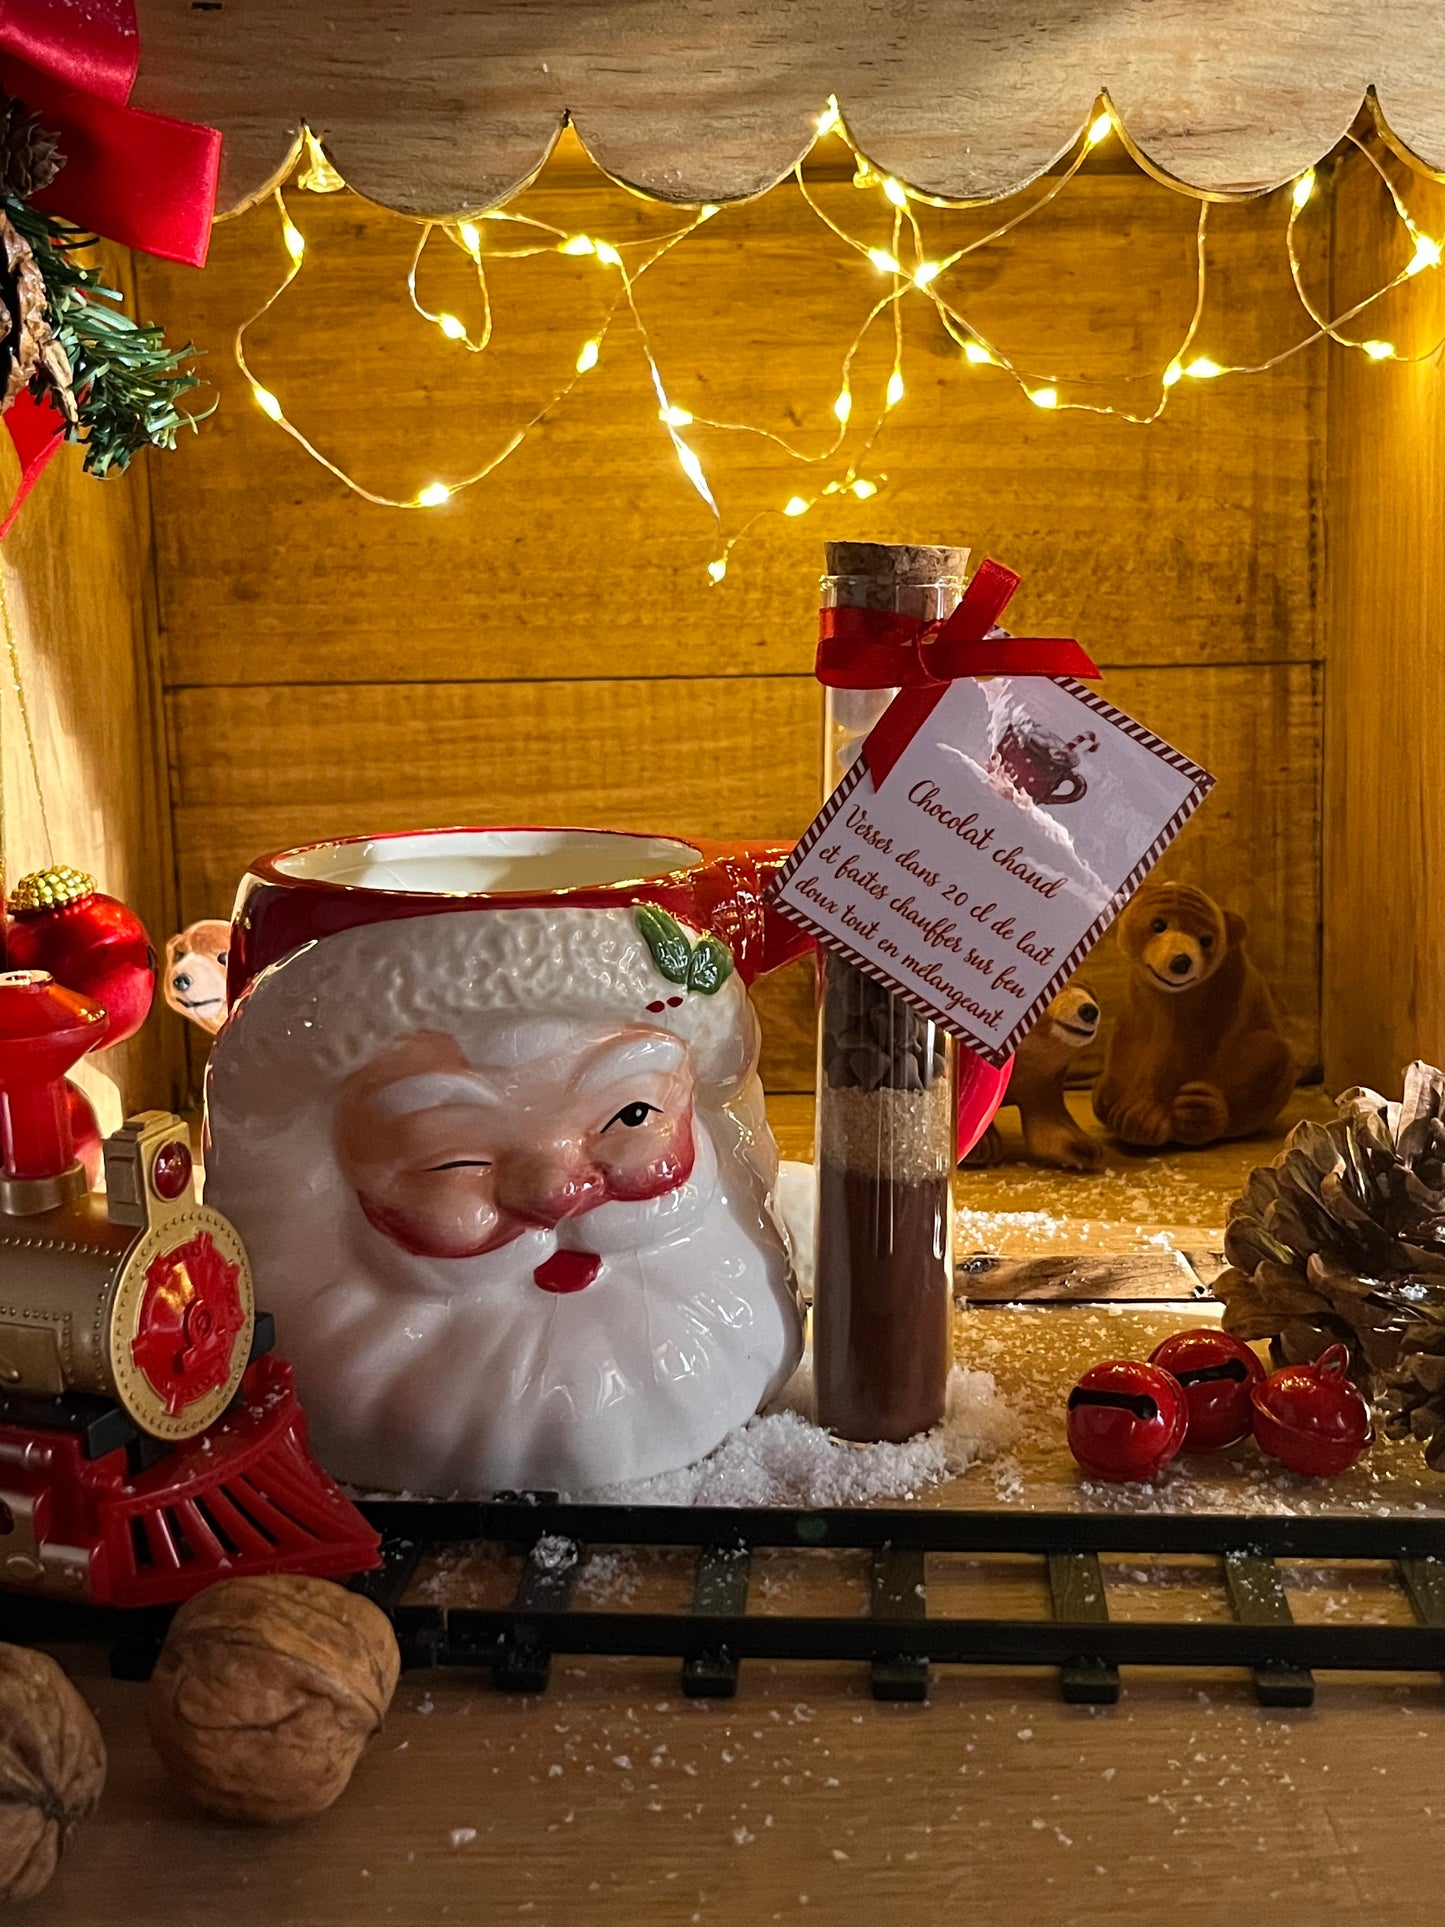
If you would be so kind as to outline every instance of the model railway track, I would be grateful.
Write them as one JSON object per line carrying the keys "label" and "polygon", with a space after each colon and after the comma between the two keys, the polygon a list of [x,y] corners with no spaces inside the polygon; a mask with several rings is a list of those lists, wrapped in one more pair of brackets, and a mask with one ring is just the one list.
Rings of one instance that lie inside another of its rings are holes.
{"label": "model railway track", "polygon": [[[544,1494],[501,1498],[489,1503],[374,1502],[361,1508],[383,1536],[384,1566],[355,1583],[391,1615],[407,1666],[488,1667],[497,1688],[521,1693],[546,1690],[553,1656],[676,1657],[688,1695],[729,1697],[745,1660],[830,1660],[868,1664],[876,1698],[925,1699],[932,1665],[1057,1667],[1062,1696],[1071,1702],[1112,1703],[1120,1694],[1120,1667],[1250,1668],[1260,1704],[1299,1707],[1314,1703],[1314,1671],[1445,1672],[1445,1520],[1424,1517],[1180,1515],[571,1505]],[[1219,1562],[1232,1618],[1226,1621],[1111,1619],[1100,1555],[1181,1556]],[[856,1617],[748,1612],[753,1553],[782,1548],[870,1555],[869,1611]],[[1053,1612],[1050,1618],[962,1618],[929,1612],[925,1562],[928,1554],[1015,1555],[1044,1562]],[[588,1549],[688,1549],[697,1559],[691,1609],[679,1612],[580,1609],[572,1598]],[[1277,1560],[1336,1568],[1384,1561],[1393,1567],[1414,1614],[1413,1624],[1295,1623]],[[509,1605],[486,1609],[404,1601],[422,1560],[443,1548],[482,1543],[522,1557],[520,1580]]]}
{"label": "model railway track", "polygon": [[[732,1697],[745,1660],[827,1660],[867,1665],[875,1698],[925,1700],[933,1665],[1056,1668],[1062,1698],[1075,1703],[1113,1704],[1120,1695],[1120,1668],[1247,1669],[1261,1705],[1303,1707],[1314,1703],[1316,1672],[1445,1673],[1445,1519],[1422,1516],[1303,1516],[872,1509],[696,1508],[565,1504],[542,1494],[499,1497],[490,1503],[374,1501],[360,1507],[383,1538],[383,1564],[352,1583],[390,1615],[407,1668],[481,1668],[503,1692],[545,1692],[554,1657],[603,1655],[676,1659],[689,1697]],[[47,1644],[77,1639],[109,1644],[113,1671],[123,1677],[146,1678],[165,1633],[171,1609],[125,1613],[0,1592],[0,1639]],[[1003,1555],[1040,1561],[1052,1617],[958,1617],[929,1611],[926,1563],[929,1554]],[[868,1611],[856,1616],[748,1611],[755,1554],[780,1550],[868,1555]],[[1217,1562],[1231,1619],[1111,1618],[1101,1556]],[[689,1611],[596,1610],[573,1603],[587,1553],[681,1550],[696,1560]],[[1414,1623],[1295,1622],[1279,1560],[1329,1570],[1389,1566],[1409,1603]],[[522,1562],[515,1594],[504,1607],[480,1608],[408,1601],[407,1593],[428,1555],[472,1546],[513,1555]]]}

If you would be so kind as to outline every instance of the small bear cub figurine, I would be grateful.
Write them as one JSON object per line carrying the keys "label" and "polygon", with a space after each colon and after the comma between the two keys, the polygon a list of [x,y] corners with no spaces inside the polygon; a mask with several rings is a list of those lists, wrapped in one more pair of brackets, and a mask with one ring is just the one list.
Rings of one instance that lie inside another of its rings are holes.
{"label": "small bear cub figurine", "polygon": [[1094,1110],[1103,1127],[1129,1146],[1152,1149],[1171,1142],[1192,1147],[1261,1133],[1274,1123],[1298,1077],[1269,987],[1244,950],[1245,922],[1194,887],[1180,884],[1145,884],[1127,906],[1117,924],[1118,940],[1129,969],[1129,999],[1109,1042],[1104,1069],[1093,1093]]}
{"label": "small bear cub figurine", "polygon": [[[1088,988],[1075,981],[1057,994],[1034,1029],[1020,1042],[1002,1104],[1018,1106],[1026,1158],[1042,1165],[1072,1170],[1096,1170],[1103,1161],[1103,1146],[1081,1129],[1067,1109],[1063,1088],[1071,1059],[1094,1040],[1100,1024],[1100,1007]],[[993,1166],[1006,1158],[1003,1140],[992,1124],[965,1162],[966,1167]]]}

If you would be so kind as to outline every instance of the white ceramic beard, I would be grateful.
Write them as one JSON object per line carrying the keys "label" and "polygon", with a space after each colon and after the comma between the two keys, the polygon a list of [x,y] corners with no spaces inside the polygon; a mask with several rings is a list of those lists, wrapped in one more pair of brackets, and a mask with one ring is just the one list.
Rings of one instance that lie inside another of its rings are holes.
{"label": "white ceramic beard", "polygon": [[[311,1107],[233,1169],[215,1194],[241,1228],[297,1377],[315,1451],[332,1474],[362,1486],[440,1495],[535,1487],[575,1489],[644,1477],[693,1462],[754,1413],[788,1378],[802,1349],[800,1319],[785,1254],[731,1117],[700,1104],[694,1114],[696,1161],[689,1181],[653,1201],[610,1203],[474,1258],[442,1259],[409,1255],[369,1224],[331,1154],[329,1125]],[[591,1250],[604,1262],[585,1290],[559,1295],[539,1289],[531,1274],[558,1247]],[[299,1242],[286,1229],[303,1210],[311,1236]]]}

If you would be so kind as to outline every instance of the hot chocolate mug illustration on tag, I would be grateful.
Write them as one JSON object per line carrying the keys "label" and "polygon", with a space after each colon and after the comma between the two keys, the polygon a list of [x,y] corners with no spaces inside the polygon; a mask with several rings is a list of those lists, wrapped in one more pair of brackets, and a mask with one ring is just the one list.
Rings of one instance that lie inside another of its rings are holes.
{"label": "hot chocolate mug illustration on tag", "polygon": [[1039,805],[1062,806],[1079,801],[1087,791],[1087,782],[1078,767],[1080,755],[1095,753],[1099,741],[1094,732],[1086,730],[1066,743],[1055,733],[1022,717],[1010,723],[999,739],[987,770],[996,787],[1007,786]]}
{"label": "hot chocolate mug illustration on tag", "polygon": [[479,1495],[503,1488],[585,1490],[678,1468],[701,1458],[780,1389],[801,1355],[802,1321],[788,1253],[770,1204],[778,1161],[757,1077],[758,1032],[746,985],[809,948],[809,939],[763,904],[763,890],[789,846],[730,846],[591,830],[530,828],[413,833],[329,842],[259,860],[240,886],[229,952],[230,1014],[213,1050],[207,1083],[207,1197],[231,1210],[296,1367],[317,1453],[333,1474],[370,1488]]}

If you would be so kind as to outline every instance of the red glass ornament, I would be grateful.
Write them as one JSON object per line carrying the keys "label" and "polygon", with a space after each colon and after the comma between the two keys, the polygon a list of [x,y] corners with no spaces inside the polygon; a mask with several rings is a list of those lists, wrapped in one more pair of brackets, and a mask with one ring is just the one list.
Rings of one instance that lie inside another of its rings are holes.
{"label": "red glass ornament", "polygon": [[93,1106],[83,1090],[67,1079],[66,1095],[73,1154],[84,1170],[89,1188],[95,1189],[99,1181],[103,1160],[103,1140]]}
{"label": "red glass ornament", "polygon": [[117,899],[92,889],[68,902],[29,909],[12,902],[12,916],[6,939],[10,968],[46,970],[59,983],[104,1006],[108,1022],[100,1048],[121,1042],[138,1032],[150,1010],[156,982],[156,958],[146,930],[134,912]]}
{"label": "red glass ornament", "polygon": [[1067,1436],[1071,1452],[1086,1472],[1108,1480],[1148,1480],[1175,1457],[1183,1443],[1188,1423],[1188,1407],[1183,1389],[1168,1372],[1140,1361],[1122,1360],[1097,1364],[1082,1375],[1069,1395],[1067,1406]]}
{"label": "red glass ornament", "polygon": [[1335,1344],[1312,1363],[1286,1365],[1252,1388],[1254,1437],[1263,1451],[1297,1473],[1315,1477],[1336,1475],[1354,1464],[1375,1439],[1367,1402],[1346,1375],[1349,1354],[1343,1344]]}
{"label": "red glass ornament", "polygon": [[1253,1417],[1251,1390],[1267,1376],[1264,1365],[1249,1344],[1215,1327],[1196,1327],[1170,1336],[1150,1354],[1150,1363],[1168,1371],[1184,1388],[1188,1410],[1188,1427],[1183,1447],[1184,1451],[1215,1451],[1251,1435]]}

